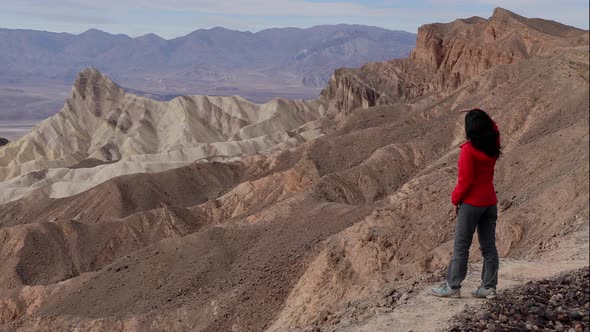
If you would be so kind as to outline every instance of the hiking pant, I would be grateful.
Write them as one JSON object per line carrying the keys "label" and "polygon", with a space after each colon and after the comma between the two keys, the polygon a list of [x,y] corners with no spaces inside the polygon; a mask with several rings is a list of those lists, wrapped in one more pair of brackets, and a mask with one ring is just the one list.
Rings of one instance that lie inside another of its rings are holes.
{"label": "hiking pant", "polygon": [[495,233],[497,217],[497,209],[496,205],[485,207],[477,207],[464,203],[460,203],[455,232],[454,245],[454,252],[447,273],[447,284],[453,289],[457,289],[461,287],[461,282],[465,279],[467,271],[469,252],[475,230],[477,229],[480,247],[483,257],[482,286],[486,288],[496,288],[498,277],[499,260],[495,242]]}

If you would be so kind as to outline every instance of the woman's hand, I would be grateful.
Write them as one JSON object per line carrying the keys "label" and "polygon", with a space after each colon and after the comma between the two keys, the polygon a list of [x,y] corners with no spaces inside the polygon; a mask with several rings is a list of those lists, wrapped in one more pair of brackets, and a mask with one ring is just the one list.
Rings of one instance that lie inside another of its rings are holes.
{"label": "woman's hand", "polygon": [[455,214],[458,215],[459,211],[459,205],[455,205],[455,209],[453,210],[455,210]]}

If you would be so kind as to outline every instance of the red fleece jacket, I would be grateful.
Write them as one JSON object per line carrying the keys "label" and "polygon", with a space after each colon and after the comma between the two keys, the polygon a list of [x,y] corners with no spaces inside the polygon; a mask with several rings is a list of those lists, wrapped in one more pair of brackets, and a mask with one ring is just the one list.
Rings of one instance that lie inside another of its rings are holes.
{"label": "red fleece jacket", "polygon": [[[483,152],[476,149],[470,142],[462,143],[458,163],[458,177],[457,184],[451,196],[453,205],[457,205],[460,203],[466,203],[473,206],[489,206],[497,204],[497,199],[493,182],[495,162],[497,158],[490,157]],[[499,132],[496,126],[495,127],[499,138]]]}

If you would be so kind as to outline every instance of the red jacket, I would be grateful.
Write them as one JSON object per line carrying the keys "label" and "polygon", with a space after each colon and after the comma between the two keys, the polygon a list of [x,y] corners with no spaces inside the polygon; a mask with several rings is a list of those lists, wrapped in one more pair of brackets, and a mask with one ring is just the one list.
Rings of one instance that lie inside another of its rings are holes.
{"label": "red jacket", "polygon": [[[453,205],[457,205],[460,203],[465,203],[475,206],[489,206],[497,204],[497,199],[495,189],[493,183],[494,169],[497,158],[490,157],[483,152],[476,149],[470,142],[462,143],[458,163],[458,177],[457,184],[451,196]],[[498,127],[494,124],[495,129],[498,134],[498,143],[500,142]]]}

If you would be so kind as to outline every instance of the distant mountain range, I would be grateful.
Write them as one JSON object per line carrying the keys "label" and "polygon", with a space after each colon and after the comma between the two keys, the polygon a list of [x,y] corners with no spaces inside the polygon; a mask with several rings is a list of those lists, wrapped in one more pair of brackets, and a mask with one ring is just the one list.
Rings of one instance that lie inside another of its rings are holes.
{"label": "distant mountain range", "polygon": [[[324,25],[306,29],[292,28],[269,29],[254,33],[230,30],[224,28],[200,29],[182,37],[166,40],[152,33],[134,38],[124,35],[115,35],[92,29],[78,35],[28,30],[0,29],[0,120],[42,118],[47,117],[47,108],[55,107],[50,113],[58,110],[77,74],[85,67],[92,66],[107,74],[122,85],[136,92],[144,92],[153,98],[166,99],[180,94],[240,95],[259,103],[278,96],[293,98],[315,98],[337,67],[356,67],[368,62],[408,56],[415,45],[416,35],[408,32],[358,25]],[[45,102],[52,97],[53,85],[61,94],[53,104]]]}

